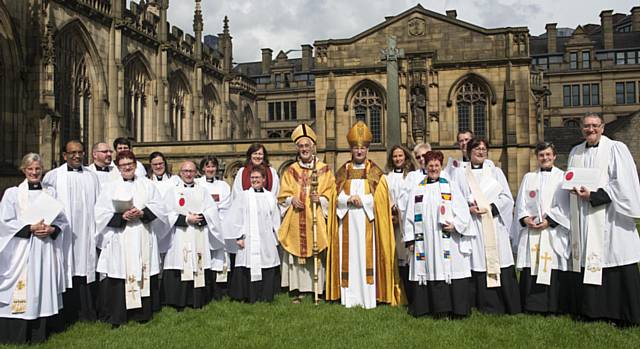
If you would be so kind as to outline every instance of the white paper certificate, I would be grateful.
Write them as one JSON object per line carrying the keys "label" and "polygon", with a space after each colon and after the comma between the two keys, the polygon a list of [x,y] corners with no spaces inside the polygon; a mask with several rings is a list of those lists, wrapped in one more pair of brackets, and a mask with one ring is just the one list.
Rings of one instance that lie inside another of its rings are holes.
{"label": "white paper certificate", "polygon": [[22,218],[27,224],[34,224],[40,222],[42,219],[44,224],[50,225],[58,215],[62,212],[63,208],[61,203],[49,195],[43,193],[38,196],[36,200],[29,205],[29,207]]}
{"label": "white paper certificate", "polygon": [[579,188],[583,186],[590,191],[597,191],[600,182],[601,170],[597,168],[569,168],[566,172],[563,180],[562,189],[571,190],[574,188]]}

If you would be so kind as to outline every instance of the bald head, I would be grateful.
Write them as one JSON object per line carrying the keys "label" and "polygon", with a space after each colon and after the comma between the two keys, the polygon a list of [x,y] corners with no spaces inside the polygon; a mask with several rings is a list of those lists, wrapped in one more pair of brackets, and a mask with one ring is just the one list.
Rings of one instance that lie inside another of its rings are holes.
{"label": "bald head", "polygon": [[179,166],[180,170],[180,174],[179,174],[184,183],[189,184],[193,183],[197,172],[195,163],[191,161],[183,161]]}
{"label": "bald head", "polygon": [[112,161],[112,151],[109,144],[102,142],[98,142],[93,145],[92,150],[92,156],[94,164],[98,166],[103,167],[108,166]]}

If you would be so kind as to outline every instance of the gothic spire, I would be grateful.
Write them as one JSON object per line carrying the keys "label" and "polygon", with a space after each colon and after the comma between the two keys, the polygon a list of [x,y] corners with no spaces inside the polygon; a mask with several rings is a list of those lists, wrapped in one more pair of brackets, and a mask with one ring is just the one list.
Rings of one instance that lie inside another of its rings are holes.
{"label": "gothic spire", "polygon": [[225,14],[224,21],[223,30],[223,34],[227,36],[229,35],[229,21],[227,16]]}
{"label": "gothic spire", "polygon": [[203,21],[201,4],[201,0],[195,0],[195,8],[193,24],[193,28],[194,32],[202,32],[203,30]]}

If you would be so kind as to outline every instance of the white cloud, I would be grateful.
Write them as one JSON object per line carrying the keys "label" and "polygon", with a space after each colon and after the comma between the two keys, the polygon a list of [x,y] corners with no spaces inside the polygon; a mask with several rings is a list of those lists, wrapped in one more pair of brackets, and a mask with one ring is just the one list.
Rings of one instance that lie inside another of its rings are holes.
{"label": "white cloud", "polygon": [[[355,35],[383,21],[385,16],[397,15],[416,5],[418,1],[406,0],[383,1],[377,0],[202,0],[205,35],[222,33],[223,17],[229,16],[231,34],[233,38],[234,62],[260,61],[260,48],[273,48],[274,55],[281,50],[299,49],[301,44],[312,44],[316,40],[347,38]],[[426,0],[421,5],[430,10],[444,14],[447,9],[456,9],[459,19],[484,27],[528,26],[532,35],[537,35],[543,32],[546,23],[556,22],[559,27],[575,27],[580,24],[599,23],[599,12],[604,9],[612,9],[616,12],[627,13],[638,3],[634,0],[616,0],[614,5],[611,1],[595,0],[540,0],[536,1],[506,0]],[[187,33],[192,33],[194,0],[171,0],[169,11],[169,21]]]}

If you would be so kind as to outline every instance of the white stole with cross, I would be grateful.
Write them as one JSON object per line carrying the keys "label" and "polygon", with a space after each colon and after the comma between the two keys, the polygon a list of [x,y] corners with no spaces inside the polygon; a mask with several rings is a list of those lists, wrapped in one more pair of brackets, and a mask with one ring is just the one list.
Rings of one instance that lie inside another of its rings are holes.
{"label": "white stole with cross", "polygon": [[[557,171],[555,169],[546,177],[539,170],[531,175],[527,182],[525,202],[527,212],[530,217],[537,217],[536,222],[540,222],[545,216],[549,210],[555,193],[555,186],[551,186],[550,183],[557,183],[562,180],[562,171]],[[541,230],[528,229],[529,248],[531,260],[531,275],[537,275],[536,283],[541,284],[550,285],[553,259],[553,253],[549,228]]]}
{"label": "white stole with cross", "polygon": [[[604,262],[604,232],[606,220],[606,205],[601,205],[597,207],[592,207],[589,201],[579,200],[576,194],[572,192],[570,196],[571,220],[571,239],[573,271],[580,272],[583,259],[584,260],[585,270],[583,281],[585,284],[602,285],[602,269]],[[600,182],[597,188],[603,188],[609,180],[608,166],[612,144],[611,140],[605,136],[601,136],[595,155],[587,154],[586,141],[577,146],[569,160],[568,168],[598,168],[600,172]],[[582,249],[581,235],[583,231],[586,235],[585,256],[582,255]]]}
{"label": "white stole with cross", "polygon": [[[122,233],[121,253],[125,258],[125,293],[126,309],[136,309],[142,307],[142,297],[149,297],[151,288],[150,281],[150,262],[151,258],[152,242],[150,237],[151,233],[147,225],[138,220],[128,222]],[[125,201],[132,198],[134,207],[143,210],[146,206],[148,195],[145,184],[142,180],[136,179],[133,184],[135,187],[134,193],[127,192],[127,186],[122,184],[118,186],[112,198],[114,199]]]}
{"label": "white stole with cross", "polygon": [[[205,287],[205,272],[204,268],[205,258],[205,253],[210,253],[205,246],[206,227],[202,227],[194,226],[189,224],[187,228],[177,227],[181,232],[178,237],[178,251],[182,251],[182,262],[181,281],[194,281],[194,288]],[[197,183],[192,188],[182,187],[182,181],[175,189],[176,197],[177,207],[177,212],[187,217],[190,213],[195,214],[200,214],[204,212],[204,201],[203,195],[208,195],[205,189]]]}

